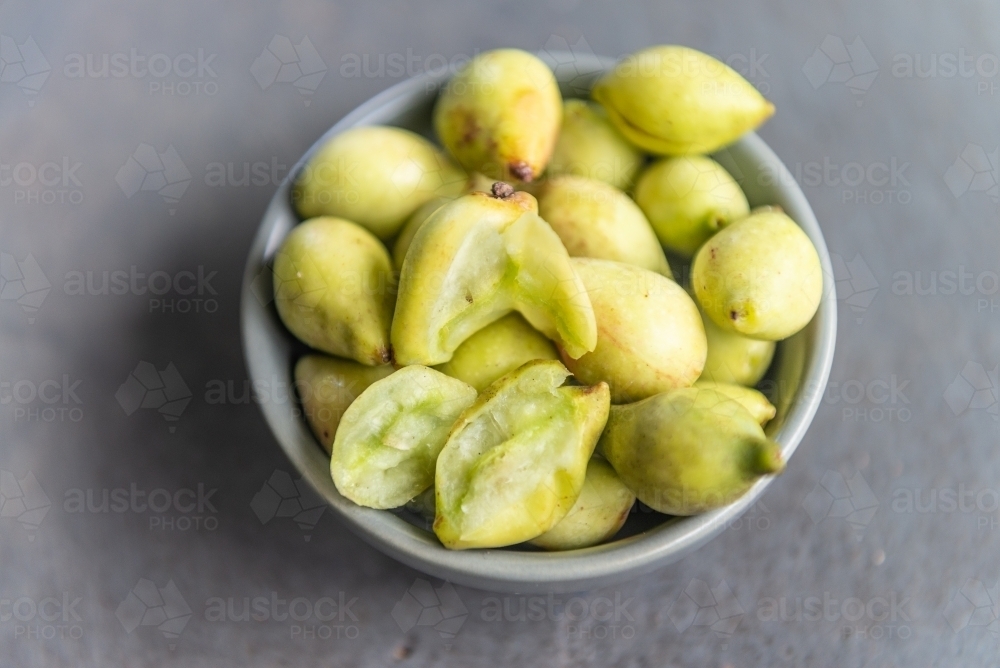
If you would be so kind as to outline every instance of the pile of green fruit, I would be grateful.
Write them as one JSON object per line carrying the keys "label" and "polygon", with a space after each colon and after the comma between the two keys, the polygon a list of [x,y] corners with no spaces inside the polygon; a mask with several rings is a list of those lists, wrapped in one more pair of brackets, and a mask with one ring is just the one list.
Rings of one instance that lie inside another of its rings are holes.
{"label": "pile of green fruit", "polygon": [[[447,549],[492,548],[527,542],[547,550],[574,549],[604,542],[617,534],[637,499],[662,514],[693,515],[734,502],[761,477],[783,469],[780,449],[761,429],[776,410],[754,386],[763,378],[776,343],[805,327],[819,306],[823,280],[818,255],[805,233],[777,207],[750,210],[745,195],[724,167],[704,155],[732,142],[768,119],[775,108],[735,71],[703,53],[677,46],[660,46],[628,56],[594,85],[591,100],[562,100],[553,72],[534,55],[506,48],[478,55],[454,76],[437,99],[433,125],[446,153],[419,135],[394,127],[360,127],[335,136],[319,149],[295,181],[292,201],[304,221],[291,230],[273,261],[274,292],[278,313],[290,332],[321,354],[306,354],[294,367],[297,388],[312,430],[331,457],[331,475],[341,495],[360,505],[383,510],[408,506],[433,518],[433,530]],[[687,289],[673,280],[667,253],[677,262],[692,262]]]}

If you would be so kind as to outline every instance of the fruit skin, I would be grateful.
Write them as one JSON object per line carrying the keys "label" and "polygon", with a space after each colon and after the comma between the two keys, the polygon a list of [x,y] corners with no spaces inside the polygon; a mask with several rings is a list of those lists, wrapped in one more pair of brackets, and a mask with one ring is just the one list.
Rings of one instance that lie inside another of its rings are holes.
{"label": "fruit skin", "polygon": [[456,350],[451,360],[435,368],[443,373],[467,383],[480,392],[501,377],[530,361],[537,359],[559,360],[558,351],[552,342],[528,324],[520,314],[511,313],[488,325],[464,341]]}
{"label": "fruit skin", "polygon": [[[402,365],[417,363],[431,365],[447,362],[460,343],[483,327],[512,310],[508,299],[497,300],[497,286],[508,278],[503,243],[498,231],[507,227],[526,212],[537,211],[537,201],[526,193],[515,193],[508,197],[495,197],[477,190],[439,208],[418,230],[405,257],[400,275],[399,298],[396,304],[392,334],[397,360]],[[440,314],[435,307],[455,279],[449,277],[452,266],[463,251],[467,253],[484,252],[485,258],[468,258],[467,264],[476,284],[467,287],[468,311],[476,309],[456,333],[447,332],[448,313]]]}
{"label": "fruit skin", "polygon": [[595,350],[575,360],[564,355],[563,361],[581,382],[591,384],[604,380],[610,385],[613,403],[629,403],[669,390],[690,386],[701,375],[707,352],[707,344],[701,317],[692,299],[679,285],[663,276],[638,267],[604,260],[574,258],[572,262],[587,289],[597,322],[598,340]]}
{"label": "fruit skin", "polygon": [[713,390],[694,387],[656,395],[634,404],[613,407],[598,448],[638,499],[655,510],[672,515],[693,515],[729,504],[741,497],[762,475],[778,473],[784,466],[779,445],[767,439],[757,421],[738,403]]}
{"label": "fruit skin", "polygon": [[558,340],[567,352],[578,357],[596,345],[596,326],[588,297],[559,238],[537,214],[537,202],[530,194],[515,191],[507,184],[498,182],[493,185],[493,193],[473,192],[441,207],[418,230],[404,260],[391,336],[398,364],[437,365],[448,361],[459,345],[474,333],[515,309],[534,327],[550,338]]}
{"label": "fruit skin", "polygon": [[394,243],[392,253],[393,264],[397,271],[401,270],[406,255],[414,237],[419,229],[433,213],[446,203],[455,199],[450,197],[436,197],[422,204],[406,221]]}
{"label": "fruit skin", "polygon": [[628,142],[609,120],[603,107],[593,102],[577,99],[569,99],[564,101],[562,124],[557,142],[546,172],[546,176],[572,175],[581,176],[602,181],[622,190],[628,190],[634,182],[635,177],[644,162],[645,156]]}
{"label": "fruit skin", "polygon": [[346,218],[361,225],[383,240],[387,240],[397,233],[407,218],[426,201],[438,195],[458,195],[464,186],[466,177],[462,170],[428,140],[408,130],[384,126],[367,126],[348,130],[332,138],[320,148],[297,178],[293,191],[293,202],[301,217],[306,218],[327,215]]}
{"label": "fruit skin", "polygon": [[706,242],[695,256],[692,266],[691,283],[698,301],[705,313],[722,329],[762,340],[781,340],[799,331],[811,320],[819,305],[823,288],[823,277],[819,256],[809,238],[787,215],[772,207],[754,214],[733,223]]}
{"label": "fruit skin", "polygon": [[285,326],[300,340],[318,350],[373,366],[389,363],[391,359],[389,332],[395,297],[395,284],[390,257],[381,242],[365,229],[349,221],[333,217],[321,217],[308,220],[292,228],[275,257],[273,265],[274,294],[277,311]]}
{"label": "fruit skin", "polygon": [[539,214],[557,233],[571,256],[596,258],[628,263],[671,277],[669,264],[646,217],[632,199],[615,187],[594,179],[578,176],[559,176],[544,182],[538,198]]}
{"label": "fruit skin", "polygon": [[593,457],[588,464],[585,481],[581,492],[569,513],[549,531],[530,541],[533,545],[548,550],[566,550],[583,548],[602,543],[613,537],[623,526],[635,501],[635,496],[624,484],[608,463],[600,457]]}
{"label": "fruit skin", "polygon": [[762,427],[776,415],[776,409],[762,393],[754,389],[735,384],[699,380],[695,383],[694,388],[713,390],[741,404],[755,419]]}
{"label": "fruit skin", "polygon": [[[417,231],[436,210],[446,203],[454,200],[459,195],[438,196],[433,198],[422,205],[409,217],[399,232],[393,247],[393,261],[397,270],[401,270],[403,261]],[[474,192],[490,192],[495,180],[478,173],[473,173],[468,176],[462,195]]]}
{"label": "fruit skin", "polygon": [[402,506],[433,484],[436,461],[450,429],[462,411],[474,402],[477,393],[470,386],[426,367],[410,365],[369,386],[345,411],[334,440],[330,466],[331,475],[338,490],[343,496],[360,505],[373,508],[386,509]]}
{"label": "fruit skin", "polygon": [[532,54],[516,49],[499,49],[478,54],[456,74],[441,93],[433,113],[434,127],[442,143],[466,170],[479,172],[497,179],[530,182],[545,170],[558,137],[562,113],[562,101],[556,80],[548,66]]}
{"label": "fruit skin", "polygon": [[453,549],[500,547],[528,541],[550,530],[569,512],[583,487],[588,463],[608,416],[609,392],[605,383],[590,387],[562,386],[570,373],[557,361],[539,360],[530,362],[492,384],[456,422],[438,458],[435,480],[436,516],[433,529],[445,547]]}
{"label": "fruit skin", "polygon": [[703,372],[699,380],[754,386],[764,377],[772,361],[776,347],[775,342],[754,339],[720,328],[709,318],[702,313],[708,345],[708,352]]}
{"label": "fruit skin", "polygon": [[723,167],[710,158],[703,156],[685,156],[661,159],[650,166],[641,175],[635,187],[635,200],[648,219],[661,243],[670,250],[689,259],[705,241],[731,222],[749,214],[749,204],[739,185]]}
{"label": "fruit skin", "polygon": [[625,58],[595,84],[591,96],[604,106],[612,123],[636,146],[651,153],[663,155],[680,155],[708,153],[728,144],[760,125],[774,113],[774,105],[766,100],[752,85],[730,67],[706,54],[683,46],[664,45],[641,50]]}
{"label": "fruit skin", "polygon": [[316,438],[325,450],[330,454],[337,429],[345,411],[362,392],[373,383],[394,372],[392,365],[366,366],[353,361],[323,355],[311,354],[299,359],[294,369],[295,386],[303,405],[305,416]]}

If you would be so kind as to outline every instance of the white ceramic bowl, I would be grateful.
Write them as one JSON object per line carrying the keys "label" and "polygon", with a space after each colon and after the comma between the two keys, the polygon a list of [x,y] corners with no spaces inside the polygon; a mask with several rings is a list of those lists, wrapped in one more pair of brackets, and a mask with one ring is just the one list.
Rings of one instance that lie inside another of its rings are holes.
{"label": "white ceramic bowl", "polygon": [[[297,405],[271,402],[259,405],[283,451],[351,531],[386,554],[425,573],[463,585],[503,592],[557,592],[580,591],[629,579],[679,559],[714,537],[756,501],[773,479],[763,478],[740,500],[724,508],[695,517],[671,518],[653,513],[634,513],[616,541],[587,549],[550,553],[519,548],[459,551],[445,550],[430,531],[404,514],[357,506],[337,493],[329,472],[329,457],[316,442]],[[780,444],[786,459],[792,456],[818,408],[832,363],[836,330],[836,303],[831,262],[819,225],[803,193],[784,165],[758,136],[752,133],[715,155],[739,180],[752,207],[771,203],[781,206],[803,229],[817,247],[827,282],[818,312],[806,328],[780,345],[767,379],[781,390],[772,397],[778,412],[765,431]],[[247,260],[242,291],[242,334],[249,375],[252,381],[293,383],[293,363],[306,350],[281,324],[271,299],[270,262],[288,231],[299,221],[290,203],[290,183],[319,146],[335,135],[355,126],[378,124],[400,126],[431,137],[431,113],[438,91],[449,73],[426,73],[395,85],[357,108],[337,123],[309,149],[276,192],[262,220]],[[547,55],[565,96],[585,97],[592,82],[615,63],[606,58],[582,58],[568,54]]]}

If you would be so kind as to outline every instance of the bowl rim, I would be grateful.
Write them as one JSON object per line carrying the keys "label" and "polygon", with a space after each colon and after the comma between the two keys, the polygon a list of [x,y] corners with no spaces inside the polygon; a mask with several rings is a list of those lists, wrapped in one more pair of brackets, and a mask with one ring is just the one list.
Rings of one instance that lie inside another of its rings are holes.
{"label": "bowl rim", "polygon": [[[564,552],[525,552],[505,550],[448,551],[431,535],[390,512],[362,508],[341,497],[330,479],[328,463],[317,472],[316,453],[305,452],[300,439],[283,435],[278,413],[295,409],[292,404],[258,403],[270,430],[292,463],[353,533],[396,560],[441,579],[473,587],[503,592],[574,592],[627,580],[667,565],[714,538],[758,500],[774,478],[762,477],[739,501],[698,516],[670,519],[645,532],[603,545]],[[817,248],[824,275],[824,289],[816,315],[808,327],[813,330],[807,346],[808,354],[796,394],[783,424],[773,434],[787,462],[800,443],[819,407],[832,366],[837,328],[837,306],[832,264],[818,221],[798,183],[778,157],[757,134],[749,132],[731,146],[736,146],[777,169],[776,188],[796,221]],[[290,170],[272,198],[255,235],[245,267],[241,291],[241,330],[244,356],[251,382],[266,377],[253,352],[261,343],[260,329],[276,323],[260,322],[262,316],[275,320],[256,294],[254,284],[284,236],[279,234],[288,224],[287,215],[298,221],[290,206],[290,185],[311,156],[330,138],[352,127],[372,124],[371,117],[409,108],[424,89],[440,87],[450,72],[426,72],[396,84],[353,109],[315,141]],[[538,54],[550,64],[571,61],[578,73],[607,71],[616,61],[609,58],[552,53]],[[325,455],[313,441],[312,450]]]}

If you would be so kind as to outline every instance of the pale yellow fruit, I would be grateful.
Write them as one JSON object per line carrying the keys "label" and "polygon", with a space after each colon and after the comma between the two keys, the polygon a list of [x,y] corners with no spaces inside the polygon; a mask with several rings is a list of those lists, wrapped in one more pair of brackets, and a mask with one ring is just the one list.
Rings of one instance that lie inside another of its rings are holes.
{"label": "pale yellow fruit", "polygon": [[732,221],[748,215],[749,207],[746,197],[732,176],[719,164],[706,156],[684,156],[659,160],[641,174],[635,189],[635,200],[647,217],[661,243],[670,250],[689,259],[705,241]]}
{"label": "pale yellow fruit", "polygon": [[576,175],[602,181],[622,190],[629,190],[646,157],[628,142],[608,119],[603,107],[595,103],[577,99],[569,99],[564,102],[562,124],[558,139],[546,172],[547,176]]}
{"label": "pale yellow fruit", "polygon": [[367,126],[348,130],[332,138],[319,149],[297,178],[292,199],[302,218],[328,215],[346,218],[361,225],[383,240],[389,239],[397,233],[407,218],[421,205],[435,196],[444,195],[457,196],[465,186],[466,174],[429,141],[414,133],[400,128],[380,126]]}
{"label": "pale yellow fruit", "polygon": [[549,180],[541,187],[538,199],[539,213],[559,236],[571,256],[612,260],[638,266],[671,277],[671,271],[665,256],[648,221],[634,201],[615,187],[596,180],[579,176],[560,176]]}
{"label": "pale yellow fruit", "polygon": [[442,143],[466,170],[480,172],[493,178],[528,182],[541,175],[547,165],[558,136],[562,112],[561,96],[552,71],[534,55],[517,49],[499,49],[478,54],[456,74],[441,93],[434,110],[434,127]]}
{"label": "pale yellow fruit", "polygon": [[713,390],[693,387],[655,395],[637,403],[613,407],[599,444],[599,452],[606,457],[623,481],[643,503],[660,512],[676,515],[694,515],[732,503],[748,491],[761,476],[782,472],[784,463],[779,445],[768,439],[753,416],[739,403]]}
{"label": "pale yellow fruit", "polygon": [[758,127],[774,113],[774,106],[737,72],[715,58],[687,47],[666,45],[644,49],[625,58],[595,84],[591,96],[603,105],[615,126],[635,145],[651,153],[673,155],[709,153],[738,139],[743,134]]}
{"label": "pale yellow fruit", "polygon": [[689,386],[701,375],[707,352],[707,343],[701,317],[691,297],[673,281],[653,272],[629,265],[603,260],[573,258],[573,265],[585,285],[593,307],[598,329],[596,349],[575,360],[564,355],[564,363],[581,382],[588,384],[604,381],[610,385],[613,403],[633,402],[658,393]]}
{"label": "pale yellow fruit", "polygon": [[532,327],[518,313],[512,313],[488,325],[464,341],[456,350],[451,360],[434,368],[441,372],[464,381],[480,392],[502,376],[520,367],[527,362],[538,359],[560,359],[553,343]]}
{"label": "pale yellow fruit", "polygon": [[823,274],[818,254],[810,239],[787,215],[776,209],[767,209],[733,223],[706,242],[698,252],[692,265],[691,283],[698,301],[705,313],[723,329],[762,340],[781,340],[799,331],[811,320],[819,305],[823,288]]}
{"label": "pale yellow fruit", "polygon": [[302,403],[305,416],[316,438],[328,453],[332,451],[332,444],[344,412],[363,391],[374,382],[394,372],[392,365],[369,366],[353,361],[322,355],[311,354],[301,357],[294,368],[295,387]]}
{"label": "pale yellow fruit", "polygon": [[455,199],[451,197],[435,197],[422,205],[409,217],[399,234],[393,246],[392,256],[394,265],[397,270],[401,270],[406,254],[416,233],[426,220],[438,209],[446,203]]}
{"label": "pale yellow fruit", "polygon": [[776,412],[775,408],[762,393],[754,389],[735,384],[698,380],[693,387],[704,389],[713,390],[738,402],[763,426],[775,416]]}
{"label": "pale yellow fruit", "polygon": [[395,284],[390,257],[382,243],[365,229],[347,220],[331,217],[319,217],[300,223],[290,231],[276,254],[273,265],[273,283],[276,308],[284,324],[300,340],[318,350],[373,366],[391,362],[389,335],[395,295]]}
{"label": "pale yellow fruit", "polygon": [[708,345],[708,352],[701,380],[752,386],[756,385],[765,375],[772,361],[776,347],[775,342],[750,338],[719,327],[703,313],[703,319]]}
{"label": "pale yellow fruit", "polygon": [[568,514],[550,530],[529,542],[546,550],[563,550],[578,549],[602,543],[613,537],[623,526],[635,501],[635,495],[628,489],[608,462],[595,456],[589,461],[582,491]]}
{"label": "pale yellow fruit", "polygon": [[435,479],[436,506],[435,533],[447,549],[502,547],[530,540],[550,530],[569,512],[583,487],[588,463],[608,415],[609,397],[607,386],[602,383],[592,387],[563,386],[570,373],[558,361],[542,360],[530,362],[492,384],[458,420],[438,458]]}

